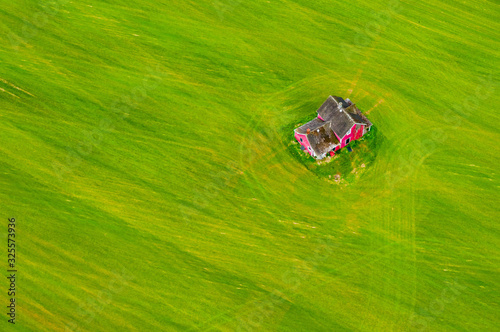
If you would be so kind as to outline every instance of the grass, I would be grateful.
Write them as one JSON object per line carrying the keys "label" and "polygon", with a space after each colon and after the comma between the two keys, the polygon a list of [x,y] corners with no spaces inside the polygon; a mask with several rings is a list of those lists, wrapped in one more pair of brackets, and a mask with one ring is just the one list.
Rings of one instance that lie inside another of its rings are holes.
{"label": "grass", "polygon": [[[6,221],[0,232],[6,238],[8,217],[16,217],[18,280],[16,328],[22,331],[67,331],[153,330],[228,331],[239,330],[308,331],[357,330],[495,331],[498,325],[499,285],[498,140],[498,5],[486,0],[465,3],[445,0],[396,2],[392,7],[383,1],[340,2],[280,1],[261,2],[235,1],[71,2],[63,0],[44,4],[26,0],[5,4],[0,10],[0,67],[0,186],[1,215]],[[289,146],[294,125],[309,118],[330,93],[352,99],[374,124],[378,134],[324,167],[298,157]],[[338,167],[346,172],[365,158],[370,161],[365,170],[339,187],[325,177]],[[375,141],[373,149],[362,147]]]}

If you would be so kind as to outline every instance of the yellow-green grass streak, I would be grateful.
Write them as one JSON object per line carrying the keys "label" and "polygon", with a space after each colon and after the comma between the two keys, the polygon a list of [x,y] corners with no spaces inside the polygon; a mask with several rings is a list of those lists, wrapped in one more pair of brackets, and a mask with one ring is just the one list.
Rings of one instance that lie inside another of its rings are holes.
{"label": "yellow-green grass streak", "polygon": [[[499,6],[491,1],[361,1],[354,3],[335,1],[132,1],[72,2],[61,0],[45,4],[28,0],[6,3],[0,7],[0,217],[6,222],[0,233],[6,239],[8,217],[17,218],[18,263],[17,328],[22,331],[103,331],[214,330],[322,331],[343,330],[378,331],[494,331],[498,325],[499,288],[498,155]],[[368,159],[366,141],[325,166],[299,156],[293,142],[293,126],[308,119],[329,94],[351,98],[376,126],[375,143]],[[7,303],[7,280],[2,281],[0,303]],[[331,179],[340,169],[344,180],[339,185]]]}

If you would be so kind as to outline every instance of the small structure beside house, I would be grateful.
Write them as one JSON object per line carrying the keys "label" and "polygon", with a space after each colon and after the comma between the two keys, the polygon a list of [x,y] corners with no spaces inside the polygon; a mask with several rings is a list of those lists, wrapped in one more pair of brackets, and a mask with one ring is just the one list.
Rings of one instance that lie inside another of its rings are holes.
{"label": "small structure beside house", "polygon": [[360,138],[371,129],[372,124],[350,100],[334,96],[330,96],[317,111],[318,116],[314,119],[294,130],[294,136],[301,145],[302,150],[306,150],[309,154],[317,159],[322,159],[328,154],[332,156],[339,150],[344,147],[352,141]]}

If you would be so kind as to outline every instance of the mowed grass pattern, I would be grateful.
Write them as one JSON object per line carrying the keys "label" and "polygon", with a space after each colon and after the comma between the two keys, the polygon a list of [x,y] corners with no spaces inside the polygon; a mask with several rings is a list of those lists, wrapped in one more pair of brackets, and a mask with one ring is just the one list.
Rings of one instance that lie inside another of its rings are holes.
{"label": "mowed grass pattern", "polygon": [[[8,2],[0,10],[0,140],[0,216],[5,223],[0,232],[6,240],[8,216],[17,218],[18,264],[17,329],[24,331],[175,331],[232,331],[236,330],[309,331],[357,330],[362,331],[495,331],[499,324],[498,142],[499,8],[494,1],[361,1],[354,4],[338,1],[189,1],[109,2]],[[316,163],[303,164],[289,152],[293,125],[313,115],[329,94],[351,98],[375,125],[382,140],[376,146],[376,158],[361,169],[359,151],[341,155],[343,164],[355,169],[352,181],[339,185],[318,174]],[[2,281],[2,301],[6,306],[8,282]]]}

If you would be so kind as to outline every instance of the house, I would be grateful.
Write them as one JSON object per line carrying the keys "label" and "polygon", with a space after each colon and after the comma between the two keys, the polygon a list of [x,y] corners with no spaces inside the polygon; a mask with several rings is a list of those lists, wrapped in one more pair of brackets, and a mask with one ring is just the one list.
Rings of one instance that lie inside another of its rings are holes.
{"label": "house", "polygon": [[329,96],[322,106],[317,110],[318,116],[314,119],[294,130],[294,136],[301,145],[301,150],[306,150],[312,156],[318,159],[323,159],[327,154],[334,155],[334,153],[348,144],[352,141],[361,138],[365,133],[371,129],[372,124],[349,99],[344,100],[340,97]]}

